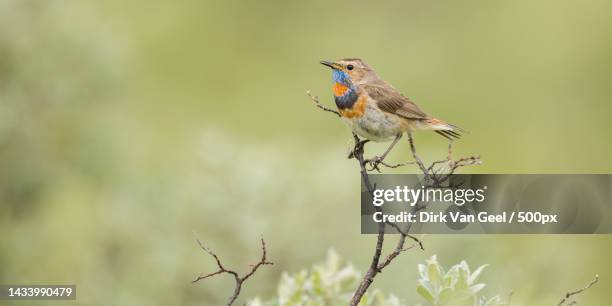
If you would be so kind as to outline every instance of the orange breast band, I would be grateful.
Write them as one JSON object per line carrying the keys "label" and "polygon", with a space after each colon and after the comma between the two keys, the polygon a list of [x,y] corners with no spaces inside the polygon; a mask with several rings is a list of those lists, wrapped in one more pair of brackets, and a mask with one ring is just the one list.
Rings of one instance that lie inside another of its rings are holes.
{"label": "orange breast band", "polygon": [[333,91],[334,95],[338,97],[343,96],[346,94],[349,89],[350,88],[341,83],[336,82],[334,86],[333,87]]}
{"label": "orange breast band", "polygon": [[339,111],[341,115],[342,116],[351,119],[355,118],[359,118],[364,115],[366,104],[366,96],[362,95],[363,96],[360,96],[358,100],[353,106],[351,109],[340,109]]}

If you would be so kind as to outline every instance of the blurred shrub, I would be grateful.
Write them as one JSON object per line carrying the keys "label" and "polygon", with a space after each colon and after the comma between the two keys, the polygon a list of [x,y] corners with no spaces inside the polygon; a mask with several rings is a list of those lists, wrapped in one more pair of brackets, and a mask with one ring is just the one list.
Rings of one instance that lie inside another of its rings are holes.
{"label": "blurred shrub", "polygon": [[77,5],[67,8],[55,2],[23,1],[2,1],[0,5],[0,200],[0,217],[9,214],[5,221],[9,222],[36,209],[45,198],[45,192],[51,190],[65,177],[73,175],[91,175],[100,178],[109,166],[105,164],[112,147],[104,136],[105,126],[96,125],[99,117],[105,114],[104,110],[111,107],[109,98],[115,86],[116,48],[89,20],[88,14]]}
{"label": "blurred shrub", "polygon": [[[252,306],[320,306],[343,305],[348,303],[361,277],[361,273],[354,268],[354,266],[349,263],[343,265],[343,260],[334,250],[330,250],[324,263],[316,265],[309,271],[305,270],[293,275],[283,274],[280,282],[278,286],[278,296],[274,299],[263,303],[258,297],[247,305]],[[366,294],[359,305],[378,306],[398,306],[403,305],[398,298],[392,295],[385,295],[380,291],[375,289]]]}
{"label": "blurred shrub", "polygon": [[[330,250],[324,263],[316,265],[309,271],[305,270],[293,275],[283,274],[278,287],[278,294],[276,298],[265,302],[257,298],[250,302],[248,306],[322,306],[343,305],[348,303],[361,278],[361,273],[350,264],[343,264],[342,259],[335,251]],[[497,295],[488,299],[478,294],[486,285],[475,282],[486,266],[485,264],[472,272],[465,261],[453,266],[446,272],[438,262],[435,254],[424,263],[418,265],[420,277],[417,292],[427,301],[426,305],[441,306],[506,306]],[[386,295],[377,289],[369,291],[363,298],[359,306],[399,306],[408,305],[393,295]]]}
{"label": "blurred shrub", "polygon": [[508,304],[502,302],[498,295],[488,299],[483,296],[479,296],[480,291],[487,285],[475,282],[486,266],[484,265],[471,272],[469,266],[465,261],[453,266],[446,273],[442,266],[438,263],[436,254],[427,260],[425,264],[419,264],[418,268],[420,276],[417,292],[428,302],[428,305],[443,306],[503,306]]}

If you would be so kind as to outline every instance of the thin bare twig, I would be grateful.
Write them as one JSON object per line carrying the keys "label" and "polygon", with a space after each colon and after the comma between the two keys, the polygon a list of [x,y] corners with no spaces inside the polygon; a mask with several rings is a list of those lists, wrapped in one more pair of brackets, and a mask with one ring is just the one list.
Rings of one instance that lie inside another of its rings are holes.
{"label": "thin bare twig", "polygon": [[417,154],[412,135],[412,133],[408,132],[408,139],[413,157],[416,163],[422,172],[426,175],[428,174],[427,168],[425,167],[423,162],[422,160]]}
{"label": "thin bare twig", "polygon": [[218,270],[214,272],[206,274],[201,274],[192,281],[193,284],[201,280],[217,275],[225,273],[232,275],[235,281],[235,285],[233,294],[230,297],[228,301],[227,306],[231,306],[235,302],[239,295],[241,291],[243,283],[253,275],[257,270],[260,266],[267,265],[273,265],[273,263],[266,260],[267,254],[265,241],[262,235],[261,239],[262,256],[260,260],[255,264],[250,266],[251,268],[245,275],[241,276],[236,271],[225,268],[221,262],[220,258],[209,248],[204,245],[198,238],[196,240],[201,249],[214,258],[218,268]]}
{"label": "thin bare twig", "polygon": [[[425,176],[424,179],[425,182],[433,182],[431,187],[436,188],[445,187],[443,185],[455,172],[459,168],[472,165],[478,165],[483,164],[479,156],[475,156],[463,157],[456,160],[453,159],[453,153],[452,149],[453,141],[450,141],[448,147],[448,151],[446,159],[432,162],[429,167],[425,167],[417,153],[412,137],[409,133],[409,140],[413,157],[419,166],[419,167]],[[442,167],[436,167],[441,164],[446,164],[449,169],[445,169]]]}
{"label": "thin bare twig", "polygon": [[313,96],[310,91],[307,91],[307,94],[315,104],[315,106],[323,110],[328,112],[333,113],[340,117],[341,116],[339,112],[335,110],[329,108],[321,104],[319,100],[318,96]]}
{"label": "thin bare twig", "polygon": [[581,293],[591,288],[593,285],[597,283],[599,279],[599,275],[595,275],[594,279],[593,279],[584,287],[578,290],[570,292],[567,292],[563,299],[559,302],[557,306],[562,306],[566,302],[570,303],[566,305],[571,305],[575,305],[577,302],[574,300],[570,302],[569,299],[573,296]]}
{"label": "thin bare twig", "polygon": [[400,229],[400,227],[396,224],[391,222],[387,222],[387,224],[391,226],[397,230],[400,234],[405,236],[411,239],[416,243],[417,243],[420,249],[424,251],[425,250],[421,240],[418,238],[410,234],[409,234],[405,231]]}

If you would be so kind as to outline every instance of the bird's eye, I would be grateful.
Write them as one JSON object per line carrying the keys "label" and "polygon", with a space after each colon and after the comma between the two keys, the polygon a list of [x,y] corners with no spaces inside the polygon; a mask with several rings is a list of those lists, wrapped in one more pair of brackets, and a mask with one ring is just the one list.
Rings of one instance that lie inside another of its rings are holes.
{"label": "bird's eye", "polygon": [[349,64],[348,66],[347,64],[347,69],[349,70],[353,70],[354,68],[354,66]]}

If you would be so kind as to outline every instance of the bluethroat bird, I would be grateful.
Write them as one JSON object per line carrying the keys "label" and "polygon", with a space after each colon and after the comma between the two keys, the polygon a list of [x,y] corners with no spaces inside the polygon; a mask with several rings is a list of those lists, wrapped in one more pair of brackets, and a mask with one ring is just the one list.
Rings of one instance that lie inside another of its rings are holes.
{"label": "bluethroat bird", "polygon": [[381,157],[376,157],[375,163],[381,163],[405,132],[410,133],[417,130],[432,130],[450,140],[460,137],[462,129],[458,127],[431,116],[422,111],[415,103],[403,95],[396,89],[377,75],[375,71],[362,60],[355,58],[347,58],[335,62],[321,61],[320,63],[331,68],[333,72],[333,92],[335,99],[335,103],[342,118],[356,134],[368,140],[379,142],[393,141],[389,147]]}

